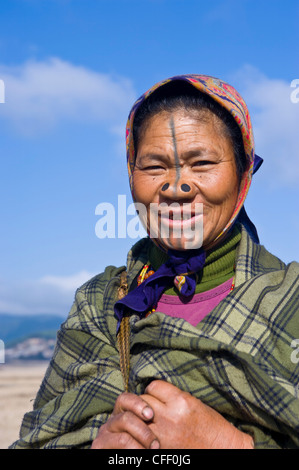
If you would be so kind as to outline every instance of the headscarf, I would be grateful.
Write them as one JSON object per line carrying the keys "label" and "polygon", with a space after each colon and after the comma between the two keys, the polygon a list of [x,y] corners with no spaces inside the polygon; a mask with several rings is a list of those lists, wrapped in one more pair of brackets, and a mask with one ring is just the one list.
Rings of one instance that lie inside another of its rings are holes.
{"label": "headscarf", "polygon": [[[231,228],[237,220],[243,223],[254,240],[258,242],[256,229],[248,217],[244,208],[244,203],[250,187],[253,173],[258,169],[262,162],[261,158],[255,155],[253,130],[249,113],[245,102],[238,92],[229,84],[212,76],[188,74],[169,78],[159,82],[142,95],[134,104],[129,115],[126,128],[126,139],[127,163],[131,192],[134,201],[133,176],[136,156],[134,147],[133,128],[135,115],[141,104],[156,90],[173,81],[185,81],[203,93],[208,95],[227,110],[233,117],[241,131],[245,153],[248,164],[246,169],[242,176],[241,189],[232,216],[222,231],[217,236],[214,242],[220,241]],[[175,279],[180,279],[180,294],[187,297],[194,293],[196,282],[196,272],[203,268],[206,256],[206,252],[203,247],[198,250],[175,251],[168,250],[168,261],[161,266],[156,273],[149,278],[115,305],[115,313],[120,320],[126,310],[133,310],[141,316],[157,303],[165,288]],[[182,274],[185,282],[181,282]],[[190,274],[185,276],[185,272]]]}

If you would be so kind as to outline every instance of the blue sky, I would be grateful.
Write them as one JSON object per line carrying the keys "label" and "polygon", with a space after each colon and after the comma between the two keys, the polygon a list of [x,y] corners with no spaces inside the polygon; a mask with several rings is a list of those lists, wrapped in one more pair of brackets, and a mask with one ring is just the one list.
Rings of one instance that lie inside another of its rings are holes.
{"label": "blue sky", "polygon": [[76,287],[109,264],[124,265],[127,251],[136,240],[129,239],[98,239],[94,228],[99,217],[94,213],[98,203],[107,202],[117,205],[117,195],[126,195],[129,205],[130,201],[125,158],[125,123],[131,106],[136,98],[156,82],[164,78],[182,73],[202,73],[219,77],[230,82],[243,94],[251,113],[255,132],[256,152],[264,158],[264,164],[254,179],[246,205],[247,211],[257,227],[262,243],[271,251],[286,262],[299,259],[298,233],[299,229],[299,103],[291,101],[292,81],[299,78],[299,0],[216,0],[209,2],[198,0],[11,0],[0,4],[0,79],[5,83],[5,103],[0,103],[0,193],[1,197],[0,214],[0,313],[58,313],[65,316],[70,308]]}

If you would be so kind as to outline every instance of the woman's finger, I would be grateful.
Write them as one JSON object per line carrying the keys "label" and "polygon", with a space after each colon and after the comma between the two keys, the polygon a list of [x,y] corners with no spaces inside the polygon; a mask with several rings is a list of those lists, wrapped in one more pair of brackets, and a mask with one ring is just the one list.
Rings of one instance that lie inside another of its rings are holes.
{"label": "woman's finger", "polygon": [[142,445],[131,436],[127,433],[123,432],[124,433],[112,433],[101,431],[101,428],[96,439],[92,443],[91,449],[145,449]]}
{"label": "woman's finger", "polygon": [[152,420],[154,416],[154,412],[152,408],[148,404],[147,402],[143,400],[140,396],[134,394],[128,393],[122,393],[117,399],[114,406],[113,415],[119,414],[123,412],[129,411],[134,414],[141,419],[147,421]]}
{"label": "woman's finger", "polygon": [[145,390],[145,394],[154,397],[158,400],[163,403],[167,403],[171,399],[177,399],[184,393],[178,388],[174,385],[168,382],[161,380],[154,380],[147,386]]}
{"label": "woman's finger", "polygon": [[112,416],[100,429],[96,441],[105,448],[132,448],[155,449],[159,448],[159,443],[154,433],[145,422],[130,411],[126,411]]}

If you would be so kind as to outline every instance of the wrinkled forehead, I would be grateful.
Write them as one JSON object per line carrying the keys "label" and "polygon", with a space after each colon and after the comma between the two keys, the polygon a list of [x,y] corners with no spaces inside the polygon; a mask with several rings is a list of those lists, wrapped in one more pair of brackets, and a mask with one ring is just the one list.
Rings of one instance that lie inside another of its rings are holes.
{"label": "wrinkled forehead", "polygon": [[176,156],[182,160],[180,161],[185,161],[203,152],[215,155],[221,156],[224,149],[234,157],[234,152],[233,143],[230,136],[226,131],[225,125],[222,120],[210,111],[205,109],[203,113],[199,110],[188,110],[179,108],[168,111],[163,110],[149,116],[146,120],[142,122],[138,135],[138,139],[134,138],[135,146],[138,141],[135,156],[135,165],[142,160],[146,159],[147,162],[151,158],[156,161],[160,159],[165,160],[162,156],[167,156],[166,161],[178,163]]}

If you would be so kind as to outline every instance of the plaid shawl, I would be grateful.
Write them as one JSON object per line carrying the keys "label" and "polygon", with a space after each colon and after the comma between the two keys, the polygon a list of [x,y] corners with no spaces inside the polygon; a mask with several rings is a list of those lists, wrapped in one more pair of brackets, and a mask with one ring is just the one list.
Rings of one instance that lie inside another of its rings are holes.
{"label": "plaid shawl", "polygon": [[[141,320],[136,316],[131,316],[131,364],[130,387],[135,393],[141,394],[152,379],[163,379],[192,394],[219,412],[241,430],[253,435],[256,448],[299,448],[299,364],[292,362],[292,340],[299,338],[299,263],[284,264],[261,246],[254,243],[243,227],[236,258],[236,288],[195,328],[183,319],[172,318],[157,312]],[[116,339],[116,321],[113,308],[122,268],[107,267],[104,273],[95,277],[78,289],[70,314],[58,333],[56,349],[35,401],[33,410],[24,416],[19,440],[11,448],[89,448],[100,427],[109,417],[117,397],[123,390]],[[134,246],[128,256],[127,270],[130,284],[147,261],[150,239],[143,239]]]}

